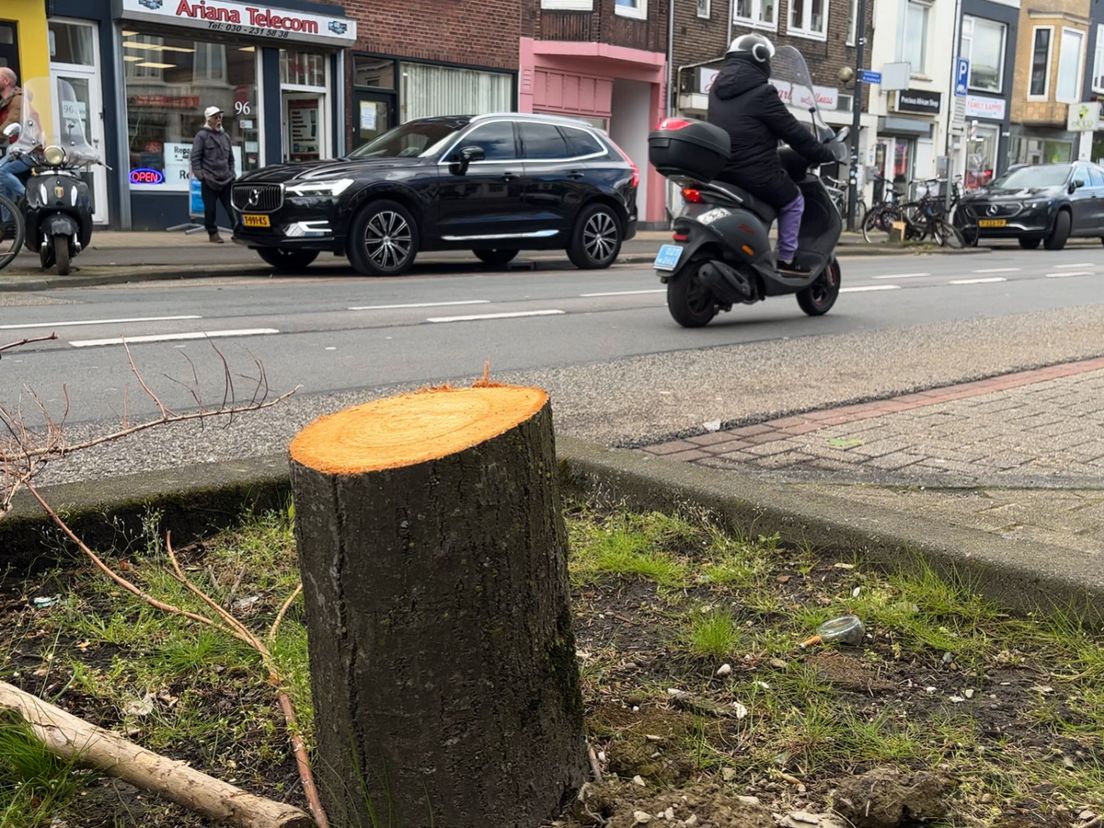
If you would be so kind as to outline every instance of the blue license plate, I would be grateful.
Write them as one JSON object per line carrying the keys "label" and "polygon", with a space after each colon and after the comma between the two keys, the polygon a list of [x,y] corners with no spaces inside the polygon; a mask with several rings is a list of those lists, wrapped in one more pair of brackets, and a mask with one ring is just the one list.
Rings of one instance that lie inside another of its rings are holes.
{"label": "blue license plate", "polygon": [[672,271],[676,268],[684,248],[678,245],[670,244],[664,244],[660,248],[655,258],[653,267],[657,270]]}

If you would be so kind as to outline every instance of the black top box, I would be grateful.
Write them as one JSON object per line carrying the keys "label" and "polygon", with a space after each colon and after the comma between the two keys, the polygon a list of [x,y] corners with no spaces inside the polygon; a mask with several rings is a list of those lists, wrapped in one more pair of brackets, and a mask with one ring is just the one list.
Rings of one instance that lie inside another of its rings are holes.
{"label": "black top box", "polygon": [[649,161],[664,176],[682,176],[707,181],[715,179],[730,158],[730,137],[724,129],[703,121],[685,118],[669,118],[662,122],[659,129],[649,134]]}

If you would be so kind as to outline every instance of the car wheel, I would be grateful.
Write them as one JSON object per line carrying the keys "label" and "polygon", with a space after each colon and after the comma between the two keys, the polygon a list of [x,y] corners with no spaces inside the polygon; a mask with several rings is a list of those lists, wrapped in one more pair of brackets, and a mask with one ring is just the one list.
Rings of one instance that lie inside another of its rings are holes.
{"label": "car wheel", "polygon": [[841,283],[841,270],[838,260],[833,259],[817,279],[806,288],[796,294],[797,303],[803,312],[810,316],[819,316],[825,314],[831,309],[839,295]]}
{"label": "car wheel", "polygon": [[1021,248],[1028,250],[1032,250],[1038,248],[1042,240],[1040,237],[1019,237],[1018,242]]}
{"label": "car wheel", "polygon": [[257,253],[264,261],[278,271],[283,272],[291,272],[301,270],[310,265],[317,257],[319,251],[309,250],[298,250],[282,248],[258,248]]}
{"label": "car wheel", "polygon": [[577,219],[567,251],[569,258],[575,266],[581,269],[597,269],[609,267],[616,259],[622,244],[622,232],[620,220],[613,209],[603,204],[593,204],[583,210]]}
{"label": "car wheel", "polygon": [[473,252],[481,261],[489,265],[501,266],[506,264],[513,260],[518,254],[520,250],[514,249],[474,249]]}
{"label": "car wheel", "polygon": [[377,276],[401,275],[411,267],[418,252],[419,239],[418,228],[412,215],[402,204],[388,200],[371,202],[359,212],[351,227],[348,245],[348,256],[354,268],[361,274]]}
{"label": "car wheel", "polygon": [[1051,232],[1044,240],[1044,247],[1048,250],[1059,250],[1063,249],[1069,236],[1071,228],[1071,215],[1064,210],[1060,210],[1055,219],[1055,223]]}

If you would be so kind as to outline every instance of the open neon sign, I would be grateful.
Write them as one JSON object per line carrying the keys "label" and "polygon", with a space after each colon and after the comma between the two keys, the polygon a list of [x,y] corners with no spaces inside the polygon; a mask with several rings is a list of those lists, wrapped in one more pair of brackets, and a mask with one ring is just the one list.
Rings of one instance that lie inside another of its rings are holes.
{"label": "open neon sign", "polygon": [[165,175],[163,171],[150,168],[135,168],[130,171],[129,176],[130,184],[158,185],[165,183]]}

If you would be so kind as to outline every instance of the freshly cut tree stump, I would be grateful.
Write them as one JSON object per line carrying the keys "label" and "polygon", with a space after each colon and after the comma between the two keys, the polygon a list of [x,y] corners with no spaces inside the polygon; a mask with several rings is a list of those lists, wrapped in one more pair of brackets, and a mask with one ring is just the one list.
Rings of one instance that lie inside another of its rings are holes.
{"label": "freshly cut tree stump", "polygon": [[319,774],[325,807],[336,825],[387,828],[532,828],[553,815],[584,781],[587,765],[566,563],[566,538],[557,490],[551,408],[544,390],[483,384],[478,387],[432,389],[369,403],[316,420],[295,437],[290,448],[297,539],[305,596]]}

